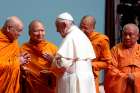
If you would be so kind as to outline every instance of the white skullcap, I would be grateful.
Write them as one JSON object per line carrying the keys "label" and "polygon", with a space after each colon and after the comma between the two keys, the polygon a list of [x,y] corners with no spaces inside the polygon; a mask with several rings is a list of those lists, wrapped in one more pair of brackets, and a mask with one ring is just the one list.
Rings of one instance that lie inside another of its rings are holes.
{"label": "white skullcap", "polygon": [[66,20],[64,19],[74,21],[73,17],[71,16],[72,15],[67,12],[65,12],[60,14],[56,17],[62,19]]}

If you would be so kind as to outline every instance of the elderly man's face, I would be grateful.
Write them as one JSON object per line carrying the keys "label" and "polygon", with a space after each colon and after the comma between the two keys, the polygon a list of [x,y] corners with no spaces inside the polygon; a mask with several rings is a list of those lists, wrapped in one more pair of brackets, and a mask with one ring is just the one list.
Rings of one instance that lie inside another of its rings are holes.
{"label": "elderly man's face", "polygon": [[134,27],[130,27],[126,29],[123,33],[123,43],[125,47],[132,47],[137,41],[139,37],[139,35],[135,28]]}
{"label": "elderly man's face", "polygon": [[30,30],[30,39],[36,42],[41,42],[43,39],[44,41],[45,31],[44,25],[38,22],[36,22],[35,24],[34,22],[34,26],[33,24]]}
{"label": "elderly man's face", "polygon": [[62,37],[63,38],[67,35],[66,26],[67,25],[63,22],[56,21],[55,25],[56,24],[57,33],[58,31]]}
{"label": "elderly man's face", "polygon": [[22,34],[23,30],[23,24],[19,24],[15,25],[11,25],[9,31],[10,29],[9,33],[9,37],[11,41],[15,40],[16,39]]}

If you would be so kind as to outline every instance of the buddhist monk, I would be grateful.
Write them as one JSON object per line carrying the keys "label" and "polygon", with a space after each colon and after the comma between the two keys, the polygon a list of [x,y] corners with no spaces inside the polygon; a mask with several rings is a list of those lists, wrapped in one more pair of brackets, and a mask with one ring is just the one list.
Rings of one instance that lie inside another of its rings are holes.
{"label": "buddhist monk", "polygon": [[21,48],[22,51],[24,51],[28,52],[31,56],[31,62],[27,63],[29,64],[24,64],[22,67],[22,77],[24,78],[22,84],[22,92],[25,93],[55,93],[55,86],[56,80],[55,75],[50,69],[50,68],[52,61],[53,57],[55,54],[57,50],[57,46],[45,39],[45,28],[43,24],[40,20],[33,20],[29,25],[29,34],[30,38],[28,42],[24,43]]}
{"label": "buddhist monk", "polygon": [[84,16],[81,21],[80,26],[81,30],[87,35],[91,42],[95,51],[96,57],[92,62],[93,72],[95,77],[96,91],[98,93],[99,93],[99,71],[103,69],[107,69],[108,65],[111,61],[111,54],[109,44],[109,40],[107,36],[102,34],[98,32],[96,32],[95,27],[96,22],[94,17],[92,16]]}
{"label": "buddhist monk", "polygon": [[19,59],[20,54],[20,50],[18,44],[17,38],[18,40],[18,38],[21,34],[23,30],[23,24],[21,20],[17,17],[15,16],[11,16],[13,17],[10,17],[6,20],[4,25],[3,26],[0,30],[0,93],[19,93],[20,91],[19,79],[20,75],[20,57]]}
{"label": "buddhist monk", "polygon": [[105,93],[140,93],[140,46],[137,42],[137,41],[139,37],[139,31],[138,26],[134,25],[136,24],[128,23],[130,24],[127,24],[123,27],[122,42],[116,45],[111,49],[112,57],[112,65],[110,66],[110,70],[108,72],[106,76],[107,76],[105,82]]}

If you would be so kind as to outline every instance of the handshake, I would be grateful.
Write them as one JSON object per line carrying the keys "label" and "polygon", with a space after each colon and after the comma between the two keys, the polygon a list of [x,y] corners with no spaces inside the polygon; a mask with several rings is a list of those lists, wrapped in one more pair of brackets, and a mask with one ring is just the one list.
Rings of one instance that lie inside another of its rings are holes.
{"label": "handshake", "polygon": [[57,54],[54,59],[54,61],[57,67],[59,68],[63,67],[66,68],[70,67],[73,63],[73,60],[69,58],[63,57],[61,55]]}

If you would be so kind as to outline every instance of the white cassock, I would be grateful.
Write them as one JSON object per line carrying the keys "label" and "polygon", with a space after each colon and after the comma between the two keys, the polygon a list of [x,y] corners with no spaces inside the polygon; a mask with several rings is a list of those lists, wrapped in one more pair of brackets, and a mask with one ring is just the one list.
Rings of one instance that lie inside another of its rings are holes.
{"label": "white cassock", "polygon": [[95,54],[92,46],[91,43],[85,34],[76,26],[72,26],[69,30],[68,32],[69,32],[67,36],[64,38],[63,42],[58,51],[57,54],[61,55],[61,66],[60,64],[58,65],[56,61],[55,64],[59,67],[65,67],[66,69],[66,70],[62,76],[58,78],[57,91],[57,93],[96,93],[95,83],[94,81],[94,77],[92,72],[92,68],[91,59],[93,59],[95,58]]}

